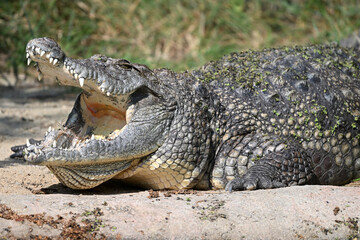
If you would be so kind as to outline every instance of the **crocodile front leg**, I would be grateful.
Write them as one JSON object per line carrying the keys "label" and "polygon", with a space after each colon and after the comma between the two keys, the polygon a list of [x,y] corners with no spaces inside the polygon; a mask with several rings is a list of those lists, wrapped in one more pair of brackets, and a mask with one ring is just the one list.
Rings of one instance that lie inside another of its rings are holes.
{"label": "crocodile front leg", "polygon": [[293,185],[314,184],[319,184],[342,185],[349,181],[352,177],[354,168],[345,164],[338,164],[336,161],[336,157],[330,152],[325,151],[321,149],[307,152],[299,146],[295,147],[276,152],[270,152],[264,156],[248,169],[247,173],[240,177],[236,177],[226,185],[226,190],[230,191],[235,190],[247,190],[264,189],[284,187]]}
{"label": "crocodile front leg", "polygon": [[278,153],[273,152],[268,154],[249,169],[242,177],[238,177],[234,179],[227,184],[225,189],[229,191],[236,190],[245,190],[266,189],[284,187],[292,185],[301,185],[310,181],[314,176],[310,162],[310,158],[304,153],[291,148]]}

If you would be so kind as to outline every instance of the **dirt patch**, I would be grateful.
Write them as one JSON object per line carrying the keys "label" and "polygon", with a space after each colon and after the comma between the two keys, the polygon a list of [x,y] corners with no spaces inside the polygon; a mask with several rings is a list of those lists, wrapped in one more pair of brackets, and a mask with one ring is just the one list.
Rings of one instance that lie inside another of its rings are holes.
{"label": "dirt patch", "polygon": [[[25,223],[25,221],[36,225],[42,227],[45,225],[47,225],[53,229],[58,229],[61,231],[58,237],[54,238],[51,238],[47,236],[37,235],[30,234],[29,237],[32,239],[98,239],[106,239],[105,235],[98,233],[99,229],[102,225],[102,221],[99,217],[103,215],[101,209],[97,208],[91,211],[85,211],[82,215],[76,214],[67,219],[59,215],[55,218],[51,216],[47,216],[45,213],[37,214],[28,214],[20,215],[4,204],[0,204],[0,218],[8,220],[12,220],[18,222]],[[11,227],[7,227],[7,233],[4,237],[11,239],[17,239],[13,234]],[[82,219],[80,224],[78,218],[83,216],[87,217]]]}

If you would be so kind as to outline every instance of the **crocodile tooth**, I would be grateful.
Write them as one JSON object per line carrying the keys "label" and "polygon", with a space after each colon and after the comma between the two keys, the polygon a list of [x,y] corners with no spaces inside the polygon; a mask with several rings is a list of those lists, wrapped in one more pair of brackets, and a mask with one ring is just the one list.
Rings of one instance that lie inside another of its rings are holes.
{"label": "crocodile tooth", "polygon": [[91,139],[92,140],[96,139],[95,138],[94,134],[92,134]]}
{"label": "crocodile tooth", "polygon": [[43,75],[40,71],[38,75],[38,79],[40,82],[43,78]]}
{"label": "crocodile tooth", "polygon": [[24,151],[27,156],[29,153],[26,147],[24,150]]}
{"label": "crocodile tooth", "polygon": [[58,61],[59,60],[55,58],[53,61],[53,65],[55,65]]}
{"label": "crocodile tooth", "polygon": [[43,152],[40,148],[39,150],[39,154],[43,154]]}
{"label": "crocodile tooth", "polygon": [[107,92],[106,95],[109,96],[110,96],[110,92]]}
{"label": "crocodile tooth", "polygon": [[45,53],[45,51],[42,50],[40,54],[41,58]]}
{"label": "crocodile tooth", "polygon": [[49,61],[50,61],[51,64],[54,60],[54,58],[50,57]]}
{"label": "crocodile tooth", "polygon": [[29,139],[26,139],[26,144],[28,148],[30,145],[31,145]]}
{"label": "crocodile tooth", "polygon": [[36,47],[35,50],[36,53],[40,54],[41,52],[40,48]]}
{"label": "crocodile tooth", "polygon": [[32,46],[31,50],[32,49],[33,52],[35,50],[35,46]]}
{"label": "crocodile tooth", "polygon": [[57,144],[56,140],[54,140],[52,146],[54,148],[56,148],[56,144]]}
{"label": "crocodile tooth", "polygon": [[48,58],[49,60],[50,56],[50,53],[48,53],[47,55],[46,53],[46,58]]}
{"label": "crocodile tooth", "polygon": [[84,84],[84,80],[86,80],[82,77],[79,78],[79,83],[82,88]]}
{"label": "crocodile tooth", "polygon": [[27,51],[26,54],[26,58],[30,58],[30,55]]}
{"label": "crocodile tooth", "polygon": [[27,65],[29,66],[31,62],[31,59],[29,57],[27,60]]}
{"label": "crocodile tooth", "polygon": [[52,129],[51,126],[49,126],[48,131],[49,132],[51,132]]}
{"label": "crocodile tooth", "polygon": [[75,79],[78,79],[79,76],[76,72],[74,75]]}
{"label": "crocodile tooth", "polygon": [[73,75],[74,74],[74,70],[72,69],[70,69],[70,73]]}
{"label": "crocodile tooth", "polygon": [[34,150],[36,154],[39,154],[40,153],[38,148],[34,148],[36,149]]}

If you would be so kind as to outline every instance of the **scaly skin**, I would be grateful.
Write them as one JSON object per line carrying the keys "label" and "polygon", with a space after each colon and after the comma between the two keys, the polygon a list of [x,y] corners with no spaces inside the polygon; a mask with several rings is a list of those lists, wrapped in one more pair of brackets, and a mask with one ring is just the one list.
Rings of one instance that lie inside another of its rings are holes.
{"label": "scaly skin", "polygon": [[166,69],[150,69],[143,65],[134,64],[122,59],[114,59],[99,55],[86,59],[69,59],[54,40],[47,38],[30,40],[26,49],[28,59],[34,60],[41,75],[56,77],[61,84],[83,88],[66,122],[61,129],[49,129],[41,141],[30,140],[25,146],[14,146],[14,157],[24,157],[27,162],[47,166],[64,185],[76,189],[85,189],[94,187],[111,178],[120,179],[121,184],[130,183],[143,187],[156,189],[209,188],[225,188],[230,191],[234,190],[283,187],[292,185],[312,183],[342,185],[360,176],[359,118],[360,114],[360,70],[359,56],[356,52],[333,45],[270,49],[257,52],[250,51],[232,54],[192,72],[176,73]]}

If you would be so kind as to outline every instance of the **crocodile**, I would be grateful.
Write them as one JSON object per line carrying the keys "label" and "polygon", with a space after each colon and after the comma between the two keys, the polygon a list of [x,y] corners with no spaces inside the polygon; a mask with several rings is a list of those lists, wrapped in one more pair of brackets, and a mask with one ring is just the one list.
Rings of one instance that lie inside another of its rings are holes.
{"label": "crocodile", "polygon": [[49,38],[38,38],[30,41],[25,48],[28,64],[34,61],[40,76],[55,77],[60,84],[79,88],[83,90],[77,97],[72,110],[62,125],[55,128],[50,126],[41,140],[27,140],[27,144],[13,147],[13,158],[23,158],[27,163],[47,166],[61,183],[73,189],[87,189],[92,188],[110,179],[117,179],[120,185],[127,184],[149,189],[206,189],[247,190],[277,188],[295,185],[314,184],[343,185],[360,176],[360,120],[360,57],[357,51],[341,47],[335,43],[317,45],[286,47],[232,53],[194,70],[177,73],[167,69],[151,69],[144,65],[132,63],[124,59],[117,59],[101,55],[95,55],[87,59],[74,59],[66,56],[57,43]]}

